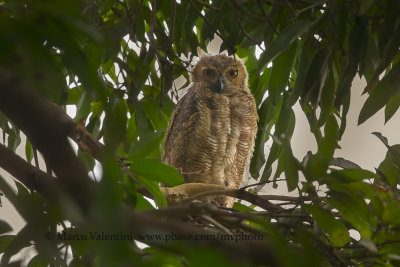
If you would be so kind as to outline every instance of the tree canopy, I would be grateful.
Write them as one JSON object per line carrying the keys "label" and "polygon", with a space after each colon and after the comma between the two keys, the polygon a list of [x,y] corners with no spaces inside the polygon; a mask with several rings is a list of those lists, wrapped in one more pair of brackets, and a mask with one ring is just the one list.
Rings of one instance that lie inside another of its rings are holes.
{"label": "tree canopy", "polygon": [[[25,247],[33,247],[38,254],[29,261],[29,266],[121,266],[132,265],[197,266],[207,265],[351,266],[355,265],[400,266],[400,202],[399,198],[400,144],[393,145],[379,132],[374,133],[387,149],[387,154],[375,171],[360,168],[357,164],[334,155],[346,127],[346,117],[350,107],[351,84],[356,74],[367,80],[364,92],[368,97],[359,115],[359,125],[383,108],[388,122],[400,107],[400,1],[394,0],[183,0],[179,1],[143,0],[34,0],[2,0],[0,6],[0,167],[15,178],[17,193],[0,176],[0,189],[28,223],[15,235],[8,234],[12,227],[0,219],[0,242],[1,264],[5,265]],[[205,48],[217,35],[222,41],[221,50],[244,59],[249,76],[249,86],[257,102],[259,118],[256,145],[250,168],[251,176],[261,183],[276,183],[278,178],[286,180],[287,190],[297,192],[298,197],[257,194],[248,187],[237,190],[213,190],[201,194],[229,194],[239,199],[232,210],[197,201],[199,191],[189,194],[178,171],[160,162],[163,137],[179,91],[189,85],[189,77],[197,46]],[[301,159],[294,157],[291,140],[296,122],[293,106],[299,102],[318,146],[317,153],[309,152]],[[167,205],[171,197],[179,197],[180,206]],[[25,157],[17,156],[16,147],[25,145]],[[38,153],[44,157],[46,171],[39,168]],[[76,117],[70,118],[65,111],[72,107],[76,108]],[[94,177],[95,166],[101,166],[101,177]],[[169,191],[175,189],[186,190],[184,196]],[[265,151],[265,143],[272,139],[271,150]],[[359,232],[360,239],[350,235],[350,230]],[[71,141],[79,146],[77,154],[71,146]],[[179,78],[186,81],[179,86],[174,81]],[[21,143],[22,132],[27,137],[26,142]],[[149,198],[153,199],[157,207],[153,207]]]}

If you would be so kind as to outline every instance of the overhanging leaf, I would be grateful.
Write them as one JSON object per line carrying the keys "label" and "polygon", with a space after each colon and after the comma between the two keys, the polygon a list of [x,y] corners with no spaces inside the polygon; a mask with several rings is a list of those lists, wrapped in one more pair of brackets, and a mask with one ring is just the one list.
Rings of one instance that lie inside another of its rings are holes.
{"label": "overhanging leaf", "polygon": [[328,201],[329,204],[339,210],[345,220],[351,223],[356,229],[360,231],[362,238],[370,238],[372,234],[371,226],[368,222],[367,213],[369,209],[367,205],[363,200],[364,199],[359,199],[355,196],[351,196],[345,193],[331,190],[328,194],[332,197]]}
{"label": "overhanging leaf", "polygon": [[289,193],[291,191],[292,191],[297,188],[299,178],[298,171],[299,163],[297,159],[293,156],[293,153],[288,140],[285,140],[282,145],[282,149],[281,153],[279,157],[281,165],[285,173],[286,180]]}
{"label": "overhanging leaf", "polygon": [[297,22],[287,27],[282,31],[281,31],[279,36],[272,41],[270,45],[267,49],[261,56],[259,60],[259,69],[264,69],[265,65],[276,57],[281,53],[289,48],[296,39],[302,34],[308,30],[308,28],[315,22],[305,21],[295,21]]}
{"label": "overhanging leaf", "polygon": [[330,162],[330,165],[336,166],[345,169],[349,168],[352,169],[361,169],[361,167],[357,164],[353,162],[343,158],[339,157],[337,158],[332,158]]}
{"label": "overhanging leaf", "polygon": [[377,112],[385,105],[387,104],[392,97],[400,93],[400,61],[389,71],[389,73],[383,77],[381,81],[376,84],[372,89],[368,98],[364,104],[359,115],[358,122],[359,126]]}
{"label": "overhanging leaf", "polygon": [[266,99],[262,105],[259,112],[260,116],[258,123],[258,129],[256,138],[255,143],[255,147],[252,160],[250,166],[250,172],[253,178],[257,178],[261,168],[265,162],[264,146],[265,140],[267,133],[267,125],[269,121],[273,118],[273,109],[269,99]]}
{"label": "overhanging leaf", "polygon": [[270,98],[273,104],[276,105],[278,101],[278,98],[283,90],[284,90],[289,81],[289,75],[292,67],[297,46],[297,41],[291,45],[289,49],[278,56],[274,61],[269,82],[269,86]]}
{"label": "overhanging leaf", "polygon": [[385,108],[385,123],[387,123],[389,121],[399,108],[400,106],[400,94],[396,94],[390,99]]}
{"label": "overhanging leaf", "polygon": [[130,168],[134,174],[137,174],[146,178],[160,182],[169,186],[175,186],[183,183],[184,182],[183,178],[180,174],[176,169],[157,160],[143,159],[136,158],[130,166]]}
{"label": "overhanging leaf", "polygon": [[0,234],[3,234],[12,230],[12,229],[8,223],[2,220],[0,220]]}
{"label": "overhanging leaf", "polygon": [[323,231],[329,235],[330,239],[336,247],[341,247],[347,244],[350,240],[349,234],[345,225],[338,220],[328,211],[317,206],[313,205],[305,205],[305,209],[310,213],[321,229]]}

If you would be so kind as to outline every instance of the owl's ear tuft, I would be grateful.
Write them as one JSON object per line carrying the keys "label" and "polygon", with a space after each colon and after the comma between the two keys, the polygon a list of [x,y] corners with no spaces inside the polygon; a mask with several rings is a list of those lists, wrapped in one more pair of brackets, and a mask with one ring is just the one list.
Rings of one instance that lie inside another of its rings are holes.
{"label": "owl's ear tuft", "polygon": [[239,58],[243,65],[244,64],[247,62],[248,58],[249,57],[244,57],[246,58],[241,58],[243,59]]}
{"label": "owl's ear tuft", "polygon": [[207,53],[199,47],[197,47],[197,53],[198,57],[203,58],[201,57],[207,56]]}

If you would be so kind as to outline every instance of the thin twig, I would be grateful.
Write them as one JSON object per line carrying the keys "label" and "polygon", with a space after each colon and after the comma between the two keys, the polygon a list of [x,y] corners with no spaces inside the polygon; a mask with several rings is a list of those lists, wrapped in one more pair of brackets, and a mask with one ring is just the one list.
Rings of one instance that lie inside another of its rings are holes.
{"label": "thin twig", "polygon": [[244,190],[250,187],[257,186],[265,184],[274,182],[279,181],[284,181],[287,179],[277,179],[274,181],[267,181],[269,180],[265,181],[256,183],[244,186],[245,187],[240,188],[240,190]]}
{"label": "thin twig", "polygon": [[213,218],[208,215],[204,214],[200,216],[202,217],[200,218],[202,218],[209,222],[222,231],[230,235],[233,235],[233,233],[227,228],[219,222]]}
{"label": "thin twig", "polygon": [[144,0],[141,0],[136,11],[135,17],[135,21],[133,22],[132,29],[133,27],[132,31],[132,35],[133,33],[132,38],[136,33],[136,25],[139,18],[140,14],[142,7],[141,9]]}
{"label": "thin twig", "polygon": [[265,200],[269,200],[284,201],[298,202],[301,201],[309,201],[313,199],[312,197],[308,196],[303,196],[297,197],[278,195],[259,195],[259,197]]}
{"label": "thin twig", "polygon": [[241,4],[243,3],[242,0],[239,4],[239,2],[235,0],[227,1],[230,3],[228,4],[233,4],[243,16],[244,17],[247,19],[251,19],[255,21],[256,22],[260,22],[264,21],[264,18],[262,17],[257,16],[257,14],[253,12],[248,10],[248,9]]}
{"label": "thin twig", "polygon": [[[130,16],[130,14],[128,6],[126,4],[125,0],[121,1],[116,3],[120,3],[123,7],[125,10],[127,17],[129,21],[132,25],[135,25],[137,18],[136,16],[135,21],[135,23]],[[117,9],[113,10],[116,14]]]}
{"label": "thin twig", "polygon": [[242,32],[248,39],[252,41],[258,45],[261,45],[261,42],[258,40],[257,40],[248,34],[244,28],[241,22],[237,11],[235,7],[232,3],[233,3],[236,1],[231,2],[227,1],[229,2],[234,12],[235,16],[236,19]]}
{"label": "thin twig", "polygon": [[288,0],[284,0],[286,4],[287,5],[289,10],[292,17],[293,22],[294,21],[296,20],[296,16],[295,12],[293,8],[289,2]]}
{"label": "thin twig", "polygon": [[215,11],[218,12],[220,11],[220,9],[203,1],[199,0],[196,1],[198,2],[206,7]]}
{"label": "thin twig", "polygon": [[264,8],[261,3],[260,0],[257,0],[257,2],[267,22],[271,27],[276,35],[279,36],[279,33],[276,28],[273,24],[269,17],[264,9]]}
{"label": "thin twig", "polygon": [[188,1],[193,8],[196,12],[212,30],[216,35],[220,37],[225,44],[235,53],[236,52],[236,48],[227,40],[226,39],[223,35],[221,35],[211,22],[202,14],[201,15],[201,11],[197,9],[197,8],[194,4],[192,0],[188,0]]}

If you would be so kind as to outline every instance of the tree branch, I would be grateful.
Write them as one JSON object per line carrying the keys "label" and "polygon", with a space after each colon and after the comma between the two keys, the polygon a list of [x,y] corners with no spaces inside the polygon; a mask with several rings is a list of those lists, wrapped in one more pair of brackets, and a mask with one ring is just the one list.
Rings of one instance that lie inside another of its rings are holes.
{"label": "tree branch", "polygon": [[276,35],[279,36],[279,33],[268,16],[261,3],[260,0],[257,0],[257,2],[267,22],[271,27]]}
{"label": "tree branch", "polygon": [[[218,236],[215,231],[209,231],[195,227],[191,227],[186,224],[177,221],[161,219],[158,214],[150,214],[146,212],[136,212],[130,209],[124,210],[126,227],[135,233],[143,235],[143,233],[148,233],[152,230],[158,233],[165,233],[170,234],[172,230],[172,233],[190,237],[197,236]],[[240,261],[244,259],[249,258],[260,264],[270,266],[278,266],[278,261],[275,253],[270,244],[267,240],[252,241],[240,240],[240,242],[229,242],[218,239],[210,240],[201,240],[201,239],[191,243],[195,246],[212,246],[217,248],[231,259]],[[155,243],[151,240],[140,240],[142,242],[158,246],[166,246],[164,242],[162,243],[159,242]],[[180,246],[167,246],[172,249]],[[174,241],[174,244],[179,244],[181,241]],[[185,246],[185,241],[182,241],[181,245]]]}
{"label": "tree branch", "polygon": [[227,41],[225,37],[221,35],[211,22],[202,14],[201,15],[201,11],[197,9],[197,8],[194,4],[192,0],[188,0],[190,4],[196,12],[203,20],[213,31],[216,35],[220,37],[225,44],[233,51],[236,52],[236,48],[228,41]]}
{"label": "tree branch", "polygon": [[282,208],[269,202],[268,199],[264,199],[260,196],[251,193],[241,189],[231,189],[224,186],[212,184],[196,183],[186,183],[181,185],[169,188],[165,187],[161,188],[161,189],[165,196],[169,205],[174,205],[182,203],[187,203],[192,201],[196,199],[200,199],[208,196],[215,195],[224,195],[245,200],[266,210],[279,210]]}
{"label": "tree branch", "polygon": [[83,210],[87,210],[91,197],[90,182],[91,182],[83,165],[74,152],[67,139],[67,135],[72,135],[75,126],[58,106],[51,103],[42,98],[33,90],[24,84],[22,82],[18,76],[0,67],[0,110],[23,131],[34,147],[39,150],[54,172],[59,180],[59,184],[64,188],[66,192],[72,196]]}
{"label": "tree branch", "polygon": [[34,167],[17,155],[12,151],[4,146],[5,145],[0,144],[0,167],[6,171],[27,187],[28,189],[37,191],[51,201],[55,201],[59,195],[59,188],[56,183],[54,178],[48,175],[44,172],[39,169]]}
{"label": "tree branch", "polygon": [[[235,5],[237,5],[238,4],[234,1],[232,1],[232,4],[229,0],[228,3],[230,3],[231,7],[234,12],[235,17],[242,32],[247,38],[259,46],[261,45],[261,42],[258,40],[257,40],[248,34],[244,28],[241,22],[237,11]],[[263,50],[265,50],[261,48],[262,47],[259,47]]]}

